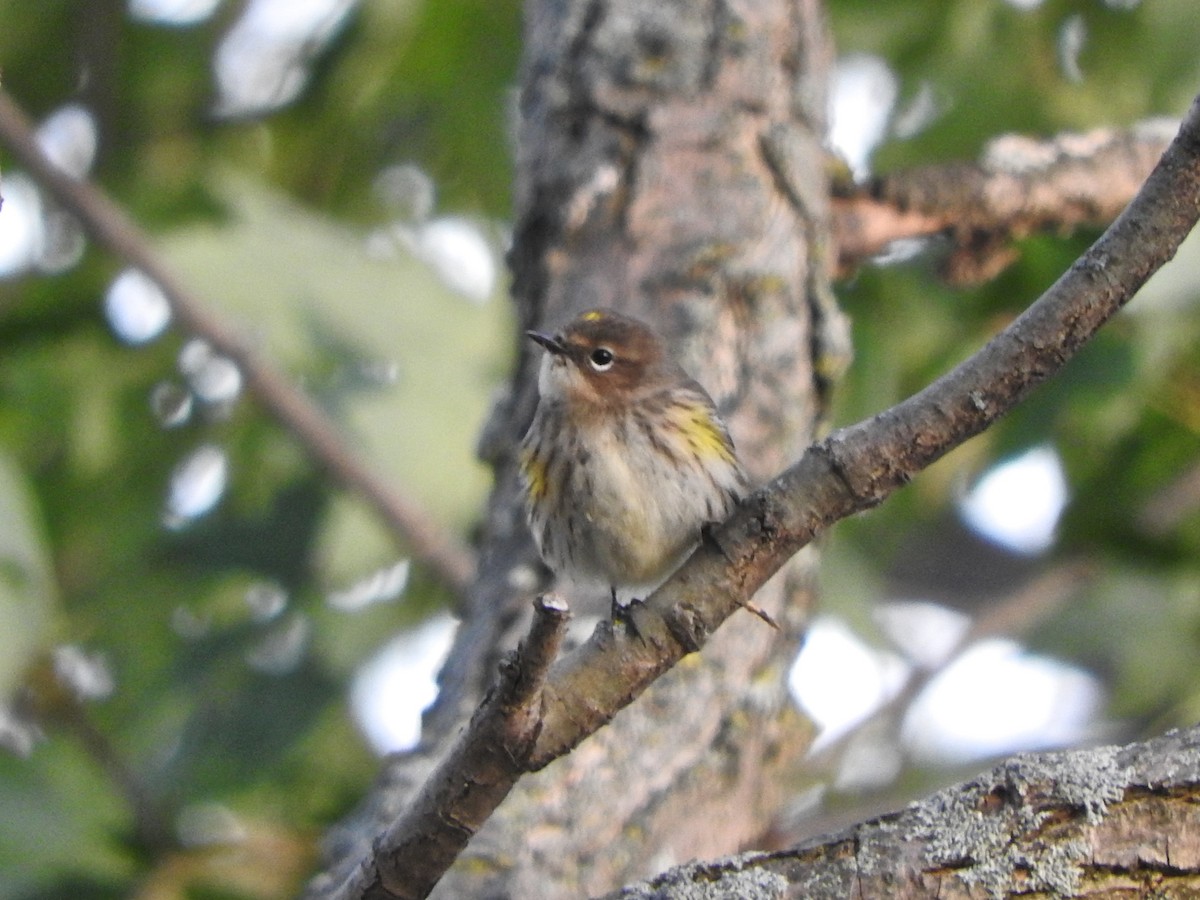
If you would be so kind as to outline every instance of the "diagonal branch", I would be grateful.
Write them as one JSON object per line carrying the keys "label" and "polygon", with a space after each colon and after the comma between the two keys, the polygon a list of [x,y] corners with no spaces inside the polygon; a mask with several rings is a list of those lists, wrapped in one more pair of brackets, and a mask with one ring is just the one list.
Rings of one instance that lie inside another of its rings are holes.
{"label": "diagonal branch", "polygon": [[[1059,371],[1095,332],[1130,299],[1153,272],[1170,259],[1200,217],[1200,97],[1193,104],[1175,139],[1133,202],[1084,255],[1022,315],[973,356],[917,394],[873,418],[839,430],[808,449],[794,465],[750,497],[716,533],[724,552],[705,545],[647,603],[636,623],[645,643],[619,640],[613,649],[594,639],[564,661],[548,689],[562,694],[563,715],[548,716],[536,758],[544,764],[571,747],[615,713],[604,701],[635,696],[682,655],[701,646],[715,627],[749,598],[790,557],[836,521],[878,505],[913,476],[1014,408],[1037,384]],[[575,688],[612,667],[626,676],[608,697],[579,702]]]}
{"label": "diagonal branch", "polygon": [[[713,631],[793,555],[833,523],[877,505],[931,463],[986,428],[1018,404],[1036,385],[1056,373],[1176,250],[1200,217],[1200,100],[1196,98],[1178,134],[1133,201],[1093,246],[1029,309],[976,354],[919,393],[871,419],[840,430],[809,448],[795,464],[746,500],[714,535],[717,543],[704,541],[683,567],[633,613],[638,634],[601,625],[590,640],[555,665],[542,693],[540,729],[523,766],[530,771],[550,764],[600,728],[684,656],[701,648]],[[407,885],[412,873],[450,867],[455,855],[431,859],[428,840],[417,853],[393,841],[395,829],[388,830],[358,873],[369,876],[344,886],[338,897],[422,896],[422,891],[395,893],[383,885]],[[504,783],[477,784],[442,765],[436,784],[429,781],[402,818],[435,825],[429,810],[446,805],[445,791],[473,795],[481,803],[499,803],[519,778],[519,766],[512,767]],[[438,827],[457,832],[444,846],[465,842],[461,822],[442,822]],[[459,743],[472,740],[475,719]],[[473,814],[481,822],[482,805],[474,805]]]}
{"label": "diagonal branch", "polygon": [[257,396],[264,409],[299,440],[311,456],[341,484],[364,498],[412,553],[458,594],[464,592],[476,565],[471,550],[438,525],[414,500],[389,486],[347,446],[336,427],[310,399],[259,354],[250,342],[211,313],[200,299],[190,292],[152,249],[144,234],[106,194],[86,181],[73,179],[55,166],[43,153],[26,116],[7,92],[0,90],[0,138],[43,187],[77,218],[96,241],[130,265],[136,267],[153,280],[168,299],[173,315],[186,329],[202,338],[238,365],[250,390]]}
{"label": "diagonal branch", "polygon": [[339,898],[361,897],[371,888],[385,897],[418,898],[427,896],[447,868],[444,859],[454,860],[528,765],[528,757],[537,740],[543,716],[545,682],[562,641],[570,615],[565,601],[549,594],[534,602],[534,618],[527,636],[516,652],[502,660],[498,680],[448,754],[429,776],[417,800],[380,836],[376,858],[367,861],[333,896]]}

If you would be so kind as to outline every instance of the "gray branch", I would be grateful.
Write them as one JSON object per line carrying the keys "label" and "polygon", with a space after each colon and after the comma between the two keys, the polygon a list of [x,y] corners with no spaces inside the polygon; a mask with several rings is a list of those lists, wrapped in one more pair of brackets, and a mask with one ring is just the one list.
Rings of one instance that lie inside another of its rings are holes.
{"label": "gray branch", "polygon": [[610,895],[608,900],[663,900],[674,897],[806,898],[810,900],[840,900],[851,897],[909,900],[979,900],[1020,895],[1103,898],[1194,896],[1200,873],[1200,831],[1195,810],[1200,796],[1200,727],[1121,747],[1017,755],[974,779],[940,791],[901,810],[777,853],[753,853],[679,867]]}

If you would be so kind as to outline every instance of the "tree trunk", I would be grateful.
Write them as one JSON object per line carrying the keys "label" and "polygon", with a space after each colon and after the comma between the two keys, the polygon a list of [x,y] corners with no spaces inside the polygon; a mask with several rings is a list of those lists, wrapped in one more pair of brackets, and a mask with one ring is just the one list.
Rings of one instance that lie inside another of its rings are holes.
{"label": "tree trunk", "polygon": [[[776,472],[814,438],[830,377],[845,361],[845,326],[829,298],[827,212],[821,146],[828,45],[816,2],[648,6],[614,2],[531,2],[528,12],[513,254],[514,290],[523,327],[560,323],[588,306],[612,306],[652,321],[676,344],[685,364],[715,397],[753,475]],[[777,631],[741,614],[572,753],[510,787],[533,756],[512,759],[485,740],[493,759],[471,760],[470,777],[440,768],[434,813],[446,794],[468,797],[463,812],[438,817],[440,836],[464,837],[508,794],[435,890],[437,897],[561,897],[601,893],[678,860],[728,853],[761,837],[787,802],[808,733],[785,695],[784,679],[808,611],[808,553],[761,589],[757,600],[783,627]],[[737,512],[724,531],[778,550],[750,560],[766,573],[832,521],[880,501],[931,461],[986,427],[1056,369],[1122,305],[1194,225],[1200,181],[1194,156],[1199,105],[1143,192],[1090,253],[996,340],[933,385],[888,412],[823,439]],[[892,895],[892,888],[973,896],[1016,890],[1062,892],[1084,882],[1082,836],[1050,827],[1079,818],[1094,829],[1143,782],[1129,781],[1128,751],[1082,756],[1065,770],[1046,758],[1022,758],[921,808],[881,820],[820,847],[683,869],[686,883],[725,881],[738,896]],[[480,698],[538,583],[538,566],[523,522],[514,459],[535,403],[533,356],[522,351],[511,391],[497,407],[481,446],[497,475],[484,529],[480,571],[465,602],[462,626],[421,751],[391,761],[364,814],[333,836],[335,856],[356,862],[405,802]],[[370,864],[362,896],[406,895],[404,867]],[[795,485],[825,485],[808,509],[782,503]],[[608,637],[583,648],[636,660],[638,649]],[[405,829],[380,841],[380,855],[412,851],[390,840]],[[1154,232],[1139,258],[1126,259],[1135,239]],[[516,656],[505,667],[511,683],[522,675]],[[822,857],[831,865],[828,881],[812,868]],[[573,717],[594,718],[591,708],[573,707]],[[883,853],[863,852],[876,839]]]}
{"label": "tree trunk", "polygon": [[[552,2],[533,0],[527,6],[516,172],[517,223],[511,261],[521,329],[563,322],[589,306],[609,306],[650,321],[669,337],[688,370],[710,391],[725,416],[744,461],[757,479],[775,473],[811,441],[822,410],[828,366],[813,360],[830,343],[839,351],[842,322],[831,304],[827,268],[827,197],[822,154],[830,48],[818,2]],[[777,633],[752,616],[736,615],[699,654],[661,679],[635,704],[569,756],[521,782],[438,888],[436,896],[564,897],[602,892],[671,862],[732,852],[759,837],[788,798],[787,774],[807,747],[809,733],[788,700],[784,681],[809,608],[805,560],[781,573],[757,599],[783,626]],[[503,548],[519,533],[523,560],[532,560],[521,518],[512,454],[536,403],[536,356],[523,347],[510,401],[498,408],[485,448],[498,474],[488,539]],[[515,581],[513,559],[486,551],[479,594],[493,599]],[[529,598],[516,595],[508,610],[527,608]]]}
{"label": "tree trunk", "polygon": [[[531,0],[527,7],[517,152],[516,226],[511,262],[520,329],[561,323],[587,307],[609,306],[651,322],[669,339],[685,366],[713,395],[754,478],[765,479],[796,457],[815,435],[831,376],[845,363],[845,325],[832,302],[828,279],[828,196],[822,153],[831,47],[817,0],[768,0],[644,3],[637,0]],[[788,699],[785,678],[810,607],[811,554],[804,553],[761,591],[757,600],[782,626],[777,632],[752,615],[737,615],[697,654],[656,682],[644,696],[571,754],[520,782],[434,892],[441,897],[561,897],[600,893],[687,859],[730,853],[755,842],[789,798],[788,775],[808,745],[809,730]],[[421,751],[391,760],[365,811],[332,836],[332,855],[353,861],[403,803],[488,688],[500,654],[518,634],[543,571],[525,528],[514,454],[536,404],[536,358],[522,342],[511,390],[497,406],[480,444],[497,477],[483,532],[480,566]]]}

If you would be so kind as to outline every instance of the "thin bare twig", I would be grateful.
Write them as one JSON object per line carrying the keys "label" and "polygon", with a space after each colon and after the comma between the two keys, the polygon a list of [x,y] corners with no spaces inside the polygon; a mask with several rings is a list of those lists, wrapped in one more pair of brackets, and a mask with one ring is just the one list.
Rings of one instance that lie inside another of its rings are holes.
{"label": "thin bare twig", "polygon": [[43,153],[27,117],[7,92],[0,89],[0,138],[41,185],[78,218],[91,236],[108,250],[155,281],[170,304],[173,315],[186,330],[201,337],[238,365],[251,392],[271,415],[300,441],[312,458],[344,486],[360,495],[371,505],[414,556],[459,594],[464,592],[476,568],[471,549],[437,524],[415,501],[385,483],[360,457],[353,453],[324,413],[284,375],[262,358],[250,342],[209,311],[205,303],[189,291],[153,250],[148,240],[121,208],[96,186],[64,174]]}
{"label": "thin bare twig", "polygon": [[[1056,373],[1176,250],[1200,217],[1200,101],[1197,97],[1170,147],[1127,209],[1068,271],[1015,321],[976,354],[919,393],[871,419],[837,431],[810,447],[794,465],[749,497],[715,533],[721,550],[704,541],[679,571],[632,613],[637,630],[598,628],[590,640],[555,665],[541,696],[543,714],[534,747],[501,773],[503,782],[490,781],[476,799],[498,805],[524,770],[543,768],[600,728],[685,655],[703,646],[713,631],[748,600],[792,555],[837,521],[877,505],[928,465],[986,428],[1017,405],[1036,385]],[[396,845],[390,830],[380,837],[354,884],[336,895],[340,898],[379,896],[380,882],[371,876],[382,859],[397,873],[420,872],[424,884],[432,867],[449,868],[458,850],[431,859],[430,849],[461,847],[469,837],[461,820],[439,820],[428,812],[443,807],[472,780],[471,768],[457,770],[446,760],[416,798],[405,819],[421,816],[426,828],[442,829],[442,837],[426,832],[419,847]],[[480,740],[474,718],[456,747]],[[474,806],[472,820],[481,823],[489,811]],[[476,765],[465,758],[454,765]]]}

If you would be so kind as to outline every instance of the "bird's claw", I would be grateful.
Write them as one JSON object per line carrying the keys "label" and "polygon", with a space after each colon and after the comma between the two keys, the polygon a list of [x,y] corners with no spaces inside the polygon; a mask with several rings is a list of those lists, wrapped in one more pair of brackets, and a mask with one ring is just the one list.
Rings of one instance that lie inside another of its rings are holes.
{"label": "bird's claw", "polygon": [[623,625],[628,633],[641,639],[641,635],[632,615],[633,607],[645,605],[642,599],[636,598],[631,599],[629,603],[624,605],[618,602],[615,587],[611,589],[611,619],[614,627],[619,624]]}

